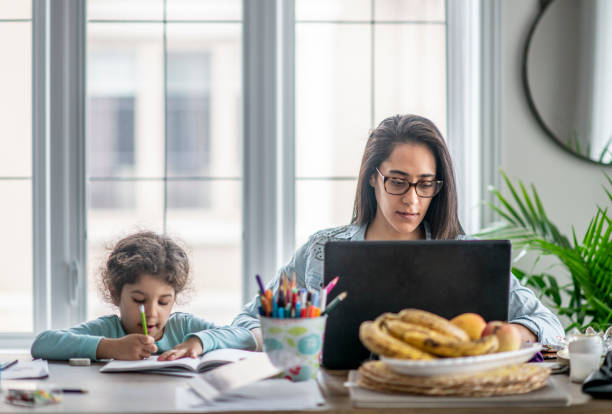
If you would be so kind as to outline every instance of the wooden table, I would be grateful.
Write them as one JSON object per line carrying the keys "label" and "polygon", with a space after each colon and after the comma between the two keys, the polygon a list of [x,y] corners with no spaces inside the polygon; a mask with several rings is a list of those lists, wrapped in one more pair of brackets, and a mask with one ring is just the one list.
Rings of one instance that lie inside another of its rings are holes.
{"label": "wooden table", "polygon": [[[61,387],[81,387],[89,390],[88,394],[64,394],[62,403],[33,409],[17,407],[1,402],[0,413],[54,412],[85,413],[132,413],[137,412],[168,413],[187,412],[176,409],[175,389],[184,385],[186,378],[145,374],[103,374],[99,372],[100,364],[82,367],[69,366],[66,362],[49,362],[50,377],[42,382],[49,382]],[[485,413],[494,411],[498,414],[519,412],[524,413],[612,413],[612,400],[594,400],[581,392],[579,384],[570,383],[566,374],[562,376],[561,383],[571,396],[572,405],[567,407],[545,408],[541,407],[475,408],[388,408],[353,408],[343,384],[346,378],[346,373],[320,372],[319,385],[327,401],[326,405],[309,411],[317,413],[328,413],[332,414],[349,413],[369,414],[380,413],[432,413],[436,412],[460,414],[470,412]],[[1,359],[7,359],[11,356],[1,355]],[[252,413],[254,411],[231,411],[236,412]],[[28,358],[25,354],[20,358]]]}

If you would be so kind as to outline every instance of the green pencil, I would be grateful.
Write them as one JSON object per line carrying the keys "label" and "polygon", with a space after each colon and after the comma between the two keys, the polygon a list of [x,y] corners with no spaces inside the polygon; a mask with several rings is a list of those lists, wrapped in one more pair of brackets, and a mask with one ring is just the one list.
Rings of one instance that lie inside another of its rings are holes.
{"label": "green pencil", "polygon": [[141,311],[141,319],[143,327],[144,334],[148,336],[147,324],[145,314],[144,304],[140,304],[139,307],[140,313]]}
{"label": "green pencil", "polygon": [[337,297],[333,299],[321,314],[321,315],[325,315],[327,314],[335,308],[340,302],[346,298],[347,294],[346,290],[345,292],[340,293]]}

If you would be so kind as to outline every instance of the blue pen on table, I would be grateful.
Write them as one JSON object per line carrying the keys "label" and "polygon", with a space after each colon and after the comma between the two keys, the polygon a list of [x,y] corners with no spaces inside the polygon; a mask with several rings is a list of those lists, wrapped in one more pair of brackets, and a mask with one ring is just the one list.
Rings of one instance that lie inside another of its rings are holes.
{"label": "blue pen on table", "polygon": [[1,365],[1,370],[5,370],[9,368],[18,363],[18,359],[14,359],[16,360],[9,361]]}
{"label": "blue pen on table", "polygon": [[52,392],[73,393],[80,393],[78,394],[88,393],[88,391],[87,389],[79,388],[56,388],[52,389]]}

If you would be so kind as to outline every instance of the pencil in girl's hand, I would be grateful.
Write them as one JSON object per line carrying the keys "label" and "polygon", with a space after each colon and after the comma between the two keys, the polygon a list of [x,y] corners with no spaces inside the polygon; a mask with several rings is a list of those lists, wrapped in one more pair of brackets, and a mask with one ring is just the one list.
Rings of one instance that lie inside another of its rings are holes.
{"label": "pencil in girl's hand", "polygon": [[347,294],[347,292],[341,292],[337,297],[332,300],[326,308],[321,314],[322,315],[326,315],[336,307],[337,307],[340,302],[346,298]]}
{"label": "pencil in girl's hand", "polygon": [[335,286],[337,283],[339,279],[339,276],[336,276],[335,278],[331,280],[325,288],[326,291],[328,295]]}
{"label": "pencil in girl's hand", "polygon": [[144,335],[148,336],[148,332],[146,319],[144,305],[142,304],[139,305],[139,310],[141,314],[141,323],[142,321]]}

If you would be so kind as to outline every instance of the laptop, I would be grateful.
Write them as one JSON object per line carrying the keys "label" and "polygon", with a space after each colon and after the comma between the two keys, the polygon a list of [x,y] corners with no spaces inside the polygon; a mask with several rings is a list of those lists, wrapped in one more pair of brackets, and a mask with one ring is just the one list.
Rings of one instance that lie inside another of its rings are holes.
{"label": "laptop", "polygon": [[370,357],[370,353],[361,343],[358,336],[360,323],[367,320],[373,320],[384,312],[398,312],[406,307],[428,310],[449,319],[464,312],[476,312],[486,320],[507,320],[509,297],[511,253],[511,243],[507,240],[435,240],[431,241],[331,241],[326,243],[324,258],[324,282],[326,286],[336,275],[341,277],[328,297],[327,304],[344,290],[349,294],[329,315],[326,325],[323,349],[322,365],[328,369],[354,369]]}

